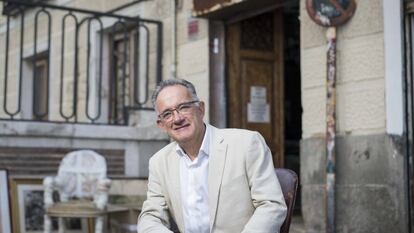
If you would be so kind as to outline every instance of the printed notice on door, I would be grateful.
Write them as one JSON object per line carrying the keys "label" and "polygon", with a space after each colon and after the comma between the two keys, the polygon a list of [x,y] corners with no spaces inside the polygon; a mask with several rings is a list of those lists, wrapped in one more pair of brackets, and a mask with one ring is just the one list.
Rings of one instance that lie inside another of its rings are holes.
{"label": "printed notice on door", "polygon": [[247,110],[248,114],[247,119],[249,123],[269,123],[270,121],[270,107],[269,105],[266,101],[266,94],[267,96],[266,90],[267,92],[266,87],[260,86],[251,86],[250,91],[250,102],[248,103]]}

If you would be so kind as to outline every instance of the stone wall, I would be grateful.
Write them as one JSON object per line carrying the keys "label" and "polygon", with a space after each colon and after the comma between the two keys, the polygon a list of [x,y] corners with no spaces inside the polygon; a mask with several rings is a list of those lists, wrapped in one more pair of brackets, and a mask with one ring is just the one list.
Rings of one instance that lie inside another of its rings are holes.
{"label": "stone wall", "polygon": [[[49,174],[56,170],[61,157],[67,152],[80,149],[91,149],[99,152],[107,158],[109,168],[108,170],[112,175],[121,174],[127,176],[131,176],[148,177],[148,162],[150,157],[169,142],[168,137],[158,129],[152,126],[142,127],[91,125],[61,124],[53,123],[24,122],[0,121],[0,166],[11,170],[14,174],[25,175],[33,174],[41,175]],[[26,172],[22,169],[22,164],[29,164],[35,159],[40,165],[36,168],[28,168]]]}
{"label": "stone wall", "polygon": [[[374,0],[372,1],[357,1],[357,9],[353,18],[344,25],[337,28],[337,130],[339,134],[368,134],[385,132],[385,91],[384,68],[384,51],[382,5],[382,0]],[[301,23],[301,57],[302,89],[303,123],[303,138],[325,135],[326,75],[326,28],[316,25],[309,17],[306,11],[304,1],[301,1],[301,9],[300,13]]]}
{"label": "stone wall", "polygon": [[[175,10],[176,12],[174,15],[170,0],[156,0],[152,1],[144,1],[119,12],[126,15],[139,15],[144,18],[159,20],[163,23],[163,59],[162,63],[163,71],[163,79],[174,78],[174,68],[173,60],[175,60],[175,73],[176,77],[186,79],[194,83],[196,87],[199,96],[209,107],[209,60],[208,27],[208,20],[199,18],[192,17],[193,0],[179,0]],[[177,48],[173,49],[173,34],[175,33],[176,47]],[[208,122],[209,110],[207,107],[205,117]],[[190,27],[198,28],[190,34]],[[175,32],[173,27],[174,23],[175,16]]]}
{"label": "stone wall", "polygon": [[[190,80],[195,84],[201,99],[209,106],[208,48],[208,21],[204,19],[193,18],[191,14],[192,7],[192,0],[179,0],[174,12],[171,0],[155,0],[153,1],[142,1],[114,13],[121,15],[161,21],[163,25],[162,58],[162,73],[163,79],[173,78],[174,76]],[[51,86],[50,99],[50,119],[56,119],[59,112],[59,97],[61,49],[61,43],[60,38],[62,34],[61,18],[65,12],[51,10],[52,26],[52,41],[50,51],[51,57],[50,62]],[[16,97],[18,90],[17,79],[19,75],[20,35],[20,17],[11,17],[10,34],[8,75],[9,79],[8,100],[8,108],[14,110],[17,104]],[[36,10],[27,10],[25,17],[25,39],[23,51],[24,65],[23,70],[24,76],[23,93],[31,93],[31,87],[26,80],[33,76],[24,74],[30,72],[30,60],[33,55],[33,41],[34,21]],[[59,0],[52,3],[58,5],[102,12],[107,12],[131,1],[122,0],[106,1],[96,0]],[[86,26],[79,31],[79,48],[82,53],[79,57],[79,110],[84,110],[86,96],[86,68],[88,63],[86,55]],[[65,68],[64,76],[67,80],[64,92],[65,100],[69,100],[74,87],[70,80],[73,74],[74,63],[68,59],[73,57],[73,44],[69,43],[65,46]],[[155,82],[155,38],[152,34],[149,59],[150,79],[150,94],[154,90]],[[47,27],[43,26],[38,28],[38,54],[47,50]],[[5,51],[6,29],[6,17],[0,16],[0,51]],[[73,40],[74,29],[69,20],[66,30],[67,41]],[[104,18],[103,23],[104,32],[109,30],[115,19]],[[4,75],[5,65],[4,56],[0,56],[0,73]],[[108,67],[107,63],[109,59],[106,55],[106,40],[104,37],[104,68]],[[39,17],[39,25],[47,25],[46,16]],[[31,111],[25,109],[26,103],[30,101],[30,96],[23,100],[23,111]],[[0,90],[4,89],[4,77],[0,75]],[[71,105],[66,103],[63,111],[70,111]],[[4,109],[0,107],[0,118],[5,116]],[[104,83],[108,81],[106,77],[108,72],[104,70]],[[105,85],[102,92],[107,93],[110,89]],[[189,33],[190,27],[197,29]],[[79,114],[81,118],[86,118],[85,114]],[[173,36],[177,40],[173,46]],[[0,101],[3,102],[3,95],[0,95]],[[206,116],[210,116],[207,109]],[[79,14],[80,19],[84,16]],[[175,30],[173,26],[175,21]]]}
{"label": "stone wall", "polygon": [[[404,142],[401,137],[391,136],[383,134],[352,136],[337,136],[336,204],[336,225],[338,233],[355,232],[367,233],[372,232],[407,232],[406,211],[405,175],[404,164]],[[315,138],[302,139],[301,146],[301,165],[302,209],[303,218],[308,233],[316,233],[325,232],[325,221],[326,217],[325,204],[326,197],[325,192],[326,183],[325,170],[325,138]]]}
{"label": "stone wall", "polygon": [[[386,94],[384,54],[384,22],[382,0],[365,1],[357,0],[357,9],[353,18],[344,25],[337,28],[337,67],[336,120],[337,124],[336,153],[336,232],[407,232],[406,180],[404,164],[405,144],[402,136],[387,135],[386,130],[386,113],[385,98]],[[303,123],[301,147],[301,168],[302,210],[307,232],[325,232],[326,211],[325,207],[326,195],[325,191],[326,183],[326,147],[325,143],[326,115],[326,28],[316,25],[309,17],[305,8],[305,1],[301,1],[300,15],[301,23],[301,56]]]}
{"label": "stone wall", "polygon": [[[57,165],[57,162],[66,151],[85,148],[104,151],[121,151],[122,163],[118,166],[125,175],[132,176],[146,176],[148,172],[148,158],[169,141],[167,136],[155,128],[155,112],[136,112],[130,116],[130,126],[83,125],[30,122],[0,121],[0,153],[5,159],[1,165],[20,172],[19,163],[30,161],[29,157],[43,151],[50,156],[48,158],[56,157],[56,161],[48,160],[48,165],[43,169],[43,173],[53,172]],[[175,70],[178,77],[187,79],[195,83],[200,98],[205,101],[208,107],[208,43],[208,20],[191,18],[192,0],[179,0],[174,12],[172,2],[168,0],[155,0],[153,1],[142,1],[114,13],[122,15],[161,21],[163,25],[162,58],[162,74],[164,79],[172,78],[174,74],[173,61],[175,59],[176,66]],[[51,88],[50,95],[50,111],[49,120],[55,120],[59,110],[59,88],[61,43],[59,39],[61,35],[61,23],[58,19],[64,14],[59,11],[51,11],[52,23],[52,41],[50,55]],[[8,95],[9,108],[14,110],[16,106],[17,84],[20,45],[19,41],[20,21],[19,17],[12,17],[11,21],[10,50],[9,68],[10,76]],[[49,3],[58,5],[102,12],[107,12],[131,1],[123,0],[103,1],[99,0],[57,0]],[[26,35],[23,50],[23,58],[30,58],[33,48],[34,10],[27,10],[25,17],[26,24],[25,29]],[[0,16],[0,51],[5,51],[6,17]],[[85,56],[79,56],[79,83],[85,83],[87,61]],[[46,27],[40,27],[38,34],[38,53],[46,49]],[[86,94],[85,84],[79,87],[80,98],[78,107],[84,109]],[[30,116],[31,95],[22,99],[22,115],[26,110]],[[31,86],[27,84],[26,79],[32,76],[23,77],[23,93],[30,93]],[[5,74],[4,56],[0,56],[0,73]],[[80,41],[86,41],[86,30],[80,30]],[[64,91],[65,95],[72,92],[73,85],[69,83]],[[4,90],[4,76],[0,74],[0,90]],[[103,22],[104,30],[112,25],[106,18]],[[189,24],[196,25],[197,30],[189,34]],[[155,50],[151,46],[150,51],[150,59],[155,58]],[[71,69],[65,69],[65,76],[73,75]],[[41,17],[38,25],[45,25],[45,17]],[[81,52],[86,50],[85,43],[79,44]],[[5,116],[4,109],[0,106],[0,118]],[[73,56],[69,46],[65,56]],[[109,87],[104,87],[103,91],[107,97]],[[66,39],[70,40],[74,33],[68,33]],[[150,83],[150,94],[156,83]],[[70,110],[71,105],[66,105],[63,111]],[[176,38],[176,46],[172,44],[174,34]],[[150,69],[154,68],[154,62],[150,62]],[[0,94],[0,102],[3,103],[3,94]],[[57,155],[56,150],[65,150]],[[73,63],[68,63],[64,65],[70,67]],[[103,57],[105,62],[109,61],[107,57]],[[175,21],[176,29],[172,28]],[[206,116],[210,115],[207,108]],[[79,118],[86,117],[80,114]],[[155,38],[151,38],[152,44]]]}

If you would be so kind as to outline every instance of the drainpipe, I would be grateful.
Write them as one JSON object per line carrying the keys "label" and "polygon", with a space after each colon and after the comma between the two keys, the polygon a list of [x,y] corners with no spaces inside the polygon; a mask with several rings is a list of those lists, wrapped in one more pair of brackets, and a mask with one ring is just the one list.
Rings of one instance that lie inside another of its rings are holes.
{"label": "drainpipe", "polygon": [[315,23],[328,28],[326,33],[328,45],[327,52],[327,75],[326,88],[327,92],[326,113],[326,233],[335,233],[336,223],[335,219],[336,211],[335,206],[336,160],[336,147],[335,143],[336,131],[336,27],[343,24],[352,17],[356,9],[356,4],[355,0],[343,1],[308,0],[307,0],[306,1],[306,8],[310,17]]}
{"label": "drainpipe", "polygon": [[327,212],[327,233],[335,233],[335,189],[336,169],[335,165],[336,155],[335,151],[336,151],[335,139],[336,133],[336,27],[329,27],[326,34],[328,43],[327,60],[327,92],[326,115],[326,151],[327,155],[326,166],[326,189],[327,197],[326,204]]}
{"label": "drainpipe", "polygon": [[176,6],[177,0],[171,0],[171,8],[172,18],[171,23],[172,21],[171,38],[171,58],[170,77],[168,78],[177,78],[177,65],[176,38],[176,23],[177,17]]}

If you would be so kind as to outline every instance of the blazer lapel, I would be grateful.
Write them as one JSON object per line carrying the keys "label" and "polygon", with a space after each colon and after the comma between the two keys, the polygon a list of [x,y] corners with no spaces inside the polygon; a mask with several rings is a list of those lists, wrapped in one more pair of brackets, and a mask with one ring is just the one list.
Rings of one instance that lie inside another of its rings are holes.
{"label": "blazer lapel", "polygon": [[212,128],[211,133],[212,131],[211,137],[209,157],[209,165],[208,184],[210,216],[210,228],[211,230],[215,221],[217,207],[219,194],[221,185],[224,168],[225,167],[226,157],[227,145],[224,140],[224,137],[220,134],[219,129],[209,126]]}
{"label": "blazer lapel", "polygon": [[180,159],[179,155],[176,154],[175,147],[174,148],[174,149],[170,154],[168,157],[169,169],[167,180],[171,180],[171,184],[170,182],[172,192],[168,194],[170,194],[171,204],[172,204],[175,211],[174,212],[176,222],[178,226],[183,227],[184,225],[182,210],[181,197],[180,171]]}

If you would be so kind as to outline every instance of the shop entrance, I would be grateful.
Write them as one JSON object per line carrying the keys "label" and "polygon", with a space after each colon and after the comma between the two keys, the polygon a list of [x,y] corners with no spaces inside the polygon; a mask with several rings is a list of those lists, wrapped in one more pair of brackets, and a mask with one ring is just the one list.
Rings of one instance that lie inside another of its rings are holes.
{"label": "shop entrance", "polygon": [[[257,131],[262,134],[271,150],[275,167],[284,167],[293,170],[299,175],[300,171],[299,143],[301,138],[302,130],[301,118],[302,114],[301,99],[300,68],[300,47],[298,9],[298,4],[280,8],[235,22],[227,24],[225,30],[226,46],[226,55],[227,117],[227,127],[243,128]],[[300,210],[300,195],[299,193],[296,206]]]}
{"label": "shop entrance", "polygon": [[263,135],[272,152],[275,166],[282,167],[284,163],[283,158],[283,134],[284,130],[283,117],[284,113],[283,108],[283,29],[281,24],[282,12],[279,10],[263,14],[229,25],[227,29],[226,43],[228,66],[228,74],[227,78],[229,110],[228,115],[228,127],[243,128],[258,131]]}

